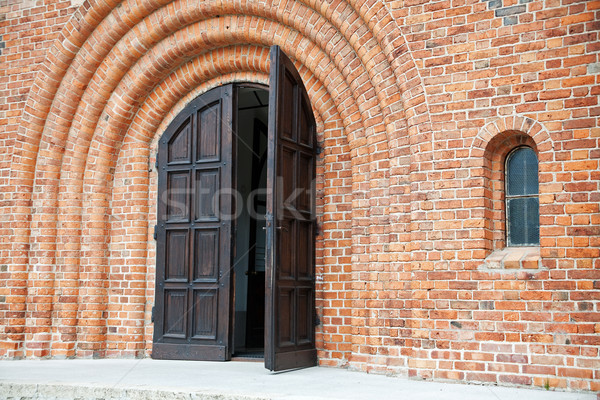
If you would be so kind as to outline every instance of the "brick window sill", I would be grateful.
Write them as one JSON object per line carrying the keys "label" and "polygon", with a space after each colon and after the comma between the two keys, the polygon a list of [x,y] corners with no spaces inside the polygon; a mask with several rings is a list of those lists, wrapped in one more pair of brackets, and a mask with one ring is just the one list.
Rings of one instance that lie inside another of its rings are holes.
{"label": "brick window sill", "polygon": [[495,270],[531,270],[540,269],[542,265],[541,262],[540,251],[540,247],[507,247],[500,250],[496,250],[485,259],[483,264],[478,269]]}

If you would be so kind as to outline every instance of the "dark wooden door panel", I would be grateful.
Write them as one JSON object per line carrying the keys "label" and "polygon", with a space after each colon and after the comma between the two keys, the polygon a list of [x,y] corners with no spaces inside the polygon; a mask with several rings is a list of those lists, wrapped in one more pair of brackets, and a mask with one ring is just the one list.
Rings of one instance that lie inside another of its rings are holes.
{"label": "dark wooden door panel", "polygon": [[276,290],[277,308],[278,312],[277,321],[278,332],[276,345],[278,349],[283,349],[293,347],[295,342],[294,331],[295,293],[295,287],[285,287],[280,282]]}
{"label": "dark wooden door panel", "polygon": [[313,173],[313,155],[309,153],[299,152],[298,163],[299,163],[297,169],[300,173],[297,177],[296,189],[297,193],[295,206],[297,210],[307,213],[311,213],[311,206],[312,202],[311,195],[313,192],[311,189]]}
{"label": "dark wooden door panel", "polygon": [[305,280],[312,283],[314,277],[313,262],[314,258],[313,247],[314,234],[312,221],[298,221],[297,224],[298,228],[297,235],[297,253],[296,276],[299,281]]}
{"label": "dark wooden door panel", "polygon": [[167,196],[167,223],[185,222],[189,222],[190,218],[189,195],[189,188],[191,183],[189,171],[184,171],[177,170],[167,172],[167,190],[163,196]]}
{"label": "dark wooden door panel", "polygon": [[299,143],[307,147],[310,153],[314,149],[314,145],[315,137],[313,133],[314,131],[314,119],[310,105],[307,102],[305,98],[300,99],[299,126],[298,130],[300,135],[299,139]]}
{"label": "dark wooden door panel", "polygon": [[266,221],[267,229],[266,252],[266,297],[265,326],[266,332],[265,367],[275,371],[316,365],[317,360],[314,336],[315,309],[314,302],[314,269],[315,263],[314,240],[314,192],[312,188],[315,175],[315,122],[305,88],[293,64],[277,46],[272,46],[270,60],[269,140],[267,164],[267,208]]}
{"label": "dark wooden door panel", "polygon": [[218,310],[217,306],[218,302],[218,289],[201,289],[199,290],[194,290],[194,300],[195,306],[193,307],[194,313],[193,329],[192,334],[192,339],[212,340],[216,340],[217,336],[217,328]]}
{"label": "dark wooden door panel", "polygon": [[158,165],[159,171],[157,217],[157,249],[156,294],[153,358],[213,360],[224,360],[230,358],[229,325],[231,246],[231,222],[229,218],[233,206],[231,196],[218,196],[220,188],[230,188],[232,181],[232,86],[228,85],[215,89],[193,100],[168,127],[159,143]]}
{"label": "dark wooden door panel", "polygon": [[164,304],[165,308],[164,329],[164,337],[168,337],[178,339],[185,339],[187,328],[187,289],[166,289],[164,292],[165,299]]}
{"label": "dark wooden door panel", "polygon": [[175,229],[166,231],[166,252],[165,275],[165,282],[182,282],[187,283],[188,279],[188,261],[187,254],[189,250],[189,245],[188,238],[189,230],[185,229]]}
{"label": "dark wooden door panel", "polygon": [[294,244],[294,240],[296,236],[295,231],[295,222],[297,221],[286,219],[282,219],[277,227],[276,233],[275,233],[281,248],[286,250],[279,253],[279,261],[277,265],[277,280],[294,280],[295,276],[295,259],[296,247]]}
{"label": "dark wooden door panel", "polygon": [[196,208],[195,217],[196,221],[217,221],[219,217],[218,214],[220,210],[220,196],[215,196],[220,190],[220,169],[202,169],[197,171],[196,172]]}
{"label": "dark wooden door panel", "polygon": [[198,114],[198,134],[196,159],[200,162],[209,162],[218,161],[220,157],[220,152],[219,152],[221,136],[221,123],[220,125],[222,111],[220,102],[217,101],[202,108]]}
{"label": "dark wooden door panel", "polygon": [[297,292],[296,297],[297,301],[296,316],[296,324],[297,328],[296,332],[298,345],[309,345],[313,339],[313,334],[312,330],[314,329],[313,325],[314,317],[312,310],[314,309],[314,292],[312,286],[307,287],[296,287]]}
{"label": "dark wooden door panel", "polygon": [[191,153],[192,117],[190,114],[184,121],[177,129],[177,130],[169,140],[168,149],[168,163],[171,165],[178,163],[185,164],[191,162]]}
{"label": "dark wooden door panel", "polygon": [[203,281],[210,282],[214,284],[218,284],[219,262],[219,249],[220,241],[218,228],[204,228],[193,231],[195,236],[194,243],[194,255],[193,278],[195,282]]}

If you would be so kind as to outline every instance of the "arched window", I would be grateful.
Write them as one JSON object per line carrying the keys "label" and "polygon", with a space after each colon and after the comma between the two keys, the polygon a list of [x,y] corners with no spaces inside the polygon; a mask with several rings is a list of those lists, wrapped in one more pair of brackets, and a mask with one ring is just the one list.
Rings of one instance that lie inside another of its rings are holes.
{"label": "arched window", "polygon": [[506,158],[506,188],[507,242],[508,246],[520,246],[539,245],[539,207],[538,160],[533,148],[523,146],[515,149]]}

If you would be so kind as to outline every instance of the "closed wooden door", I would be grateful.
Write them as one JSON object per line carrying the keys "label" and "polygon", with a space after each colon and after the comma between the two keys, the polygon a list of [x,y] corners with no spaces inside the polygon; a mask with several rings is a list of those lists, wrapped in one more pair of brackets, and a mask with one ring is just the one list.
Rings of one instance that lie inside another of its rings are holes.
{"label": "closed wooden door", "polygon": [[160,140],[158,157],[157,255],[153,358],[166,359],[222,360],[230,359],[229,326],[231,293],[230,282],[231,253],[232,175],[232,85],[215,88],[191,102],[169,126]]}
{"label": "closed wooden door", "polygon": [[266,265],[266,317],[265,368],[275,371],[316,365],[317,361],[314,336],[315,312],[315,254],[314,245],[315,229],[313,184],[315,175],[315,122],[306,91],[300,77],[293,64],[278,46],[272,46],[270,56],[270,90],[268,131],[269,139],[267,164]]}

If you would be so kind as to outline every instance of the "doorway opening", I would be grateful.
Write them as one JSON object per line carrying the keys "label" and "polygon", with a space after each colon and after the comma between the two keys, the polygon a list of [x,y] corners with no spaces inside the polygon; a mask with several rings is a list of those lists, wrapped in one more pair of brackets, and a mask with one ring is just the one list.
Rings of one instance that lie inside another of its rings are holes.
{"label": "doorway opening", "polygon": [[237,128],[234,132],[235,160],[235,182],[237,193],[237,217],[235,221],[234,252],[234,286],[233,357],[237,358],[262,360],[264,356],[265,320],[265,253],[266,240],[265,225],[267,168],[268,129],[267,131],[269,91],[257,85],[244,85],[237,88],[236,122]]}
{"label": "doorway opening", "polygon": [[269,88],[253,84],[229,84],[217,87],[193,99],[171,122],[159,140],[156,166],[158,173],[156,242],[156,290],[153,311],[154,332],[152,358],[226,361],[233,356],[262,356],[266,369],[276,371],[316,365],[315,327],[317,323],[315,305],[315,245],[316,219],[314,211],[315,162],[317,153],[316,124],[306,89],[293,63],[276,45],[270,51]]}

